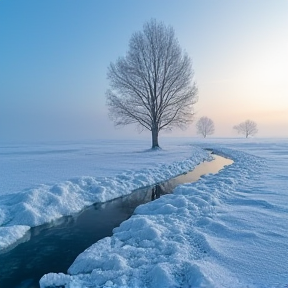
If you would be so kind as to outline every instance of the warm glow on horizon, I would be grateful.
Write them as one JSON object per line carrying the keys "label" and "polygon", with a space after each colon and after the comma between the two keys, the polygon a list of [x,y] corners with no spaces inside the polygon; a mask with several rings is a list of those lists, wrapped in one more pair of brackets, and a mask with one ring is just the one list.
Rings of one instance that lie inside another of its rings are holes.
{"label": "warm glow on horizon", "polygon": [[171,137],[180,135],[196,136],[195,123],[198,118],[206,115],[216,123],[214,137],[236,137],[233,126],[248,119],[255,121],[259,129],[258,137],[288,137],[288,1],[280,0],[276,2],[259,0],[251,1],[182,1],[170,1],[168,6],[162,1],[153,2],[153,9],[143,1],[113,2],[114,9],[104,1],[71,2],[67,1],[42,1],[32,0],[26,3],[19,1],[16,11],[12,1],[0,1],[0,34],[1,38],[0,53],[0,99],[1,105],[0,122],[1,140],[26,139],[77,139],[133,137],[140,137],[135,126],[128,126],[123,129],[115,129],[108,117],[105,94],[109,86],[106,76],[109,63],[124,55],[129,47],[129,40],[133,33],[142,29],[144,23],[152,18],[172,26],[181,46],[192,59],[195,77],[199,90],[199,99],[194,108],[196,114],[194,123],[184,131],[175,129],[169,134]]}
{"label": "warm glow on horizon", "polygon": [[237,59],[236,54],[228,69],[226,65],[227,74],[222,75],[222,80],[217,74],[208,81],[199,81],[199,101],[196,105],[196,117],[207,116],[214,119],[216,128],[215,135],[230,136],[232,130],[230,129],[233,125],[248,119],[256,121],[259,127],[259,133],[256,135],[260,137],[277,136],[288,137],[288,42],[284,43],[282,39],[278,39],[282,46],[272,45],[267,39],[267,44],[262,47],[259,46],[249,53],[243,54]]}

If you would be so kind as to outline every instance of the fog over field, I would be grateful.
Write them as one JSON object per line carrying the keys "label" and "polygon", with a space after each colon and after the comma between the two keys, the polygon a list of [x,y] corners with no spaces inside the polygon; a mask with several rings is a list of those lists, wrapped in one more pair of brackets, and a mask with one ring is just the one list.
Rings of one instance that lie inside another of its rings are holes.
{"label": "fog over field", "polygon": [[[33,141],[99,139],[124,139],[138,137],[134,126],[128,126],[122,129],[114,129],[113,124],[109,119],[105,93],[109,86],[107,78],[107,69],[110,63],[125,55],[129,48],[129,41],[133,33],[142,30],[143,24],[152,18],[174,28],[179,44],[192,60],[196,83],[199,89],[198,101],[195,105],[195,121],[205,115],[215,122],[215,137],[236,137],[237,133],[231,127],[249,118],[258,124],[258,137],[288,137],[288,52],[288,37],[287,33],[288,21],[288,4],[286,0],[271,1],[267,0],[202,1],[184,0],[180,2],[171,0],[147,1],[97,1],[43,0],[18,1],[0,0],[0,34],[1,38],[0,53],[0,101],[1,105],[0,122],[1,140]],[[174,130],[167,136],[196,136],[195,124],[191,124],[185,131]],[[150,133],[144,131],[140,136],[148,137]]]}

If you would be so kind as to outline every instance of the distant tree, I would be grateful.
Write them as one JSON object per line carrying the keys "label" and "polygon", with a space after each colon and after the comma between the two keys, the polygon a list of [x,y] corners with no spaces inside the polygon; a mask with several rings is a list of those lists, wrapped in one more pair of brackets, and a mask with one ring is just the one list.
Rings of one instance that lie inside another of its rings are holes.
{"label": "distant tree", "polygon": [[141,131],[146,129],[152,132],[152,148],[159,147],[158,139],[159,131],[166,129],[170,130],[176,126],[183,128],[188,124],[192,122],[193,110],[193,105],[197,100],[197,88],[193,78],[193,72],[191,59],[187,54],[183,52],[176,38],[172,27],[168,27],[161,23],[157,23],[156,20],[152,20],[144,24],[143,31],[134,33],[130,40],[129,49],[125,57],[120,57],[115,64],[111,63],[109,67],[107,76],[110,81],[110,88],[106,93],[109,112],[110,117],[116,126],[132,124],[137,124]]}
{"label": "distant tree", "polygon": [[196,124],[197,130],[197,134],[201,134],[205,139],[207,135],[212,135],[214,133],[215,129],[213,120],[205,116],[199,119]]}
{"label": "distant tree", "polygon": [[253,136],[258,132],[257,126],[256,122],[255,122],[251,120],[246,120],[246,121],[239,124],[240,125],[235,125],[233,128],[237,130],[238,133],[245,135],[245,136],[247,139],[250,135]]}

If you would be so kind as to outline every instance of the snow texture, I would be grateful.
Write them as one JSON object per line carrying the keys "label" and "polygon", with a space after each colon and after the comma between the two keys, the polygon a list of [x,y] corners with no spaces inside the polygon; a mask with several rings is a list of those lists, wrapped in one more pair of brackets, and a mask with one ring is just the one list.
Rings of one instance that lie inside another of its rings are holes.
{"label": "snow texture", "polygon": [[[40,279],[40,288],[49,287],[82,288],[87,287],[147,287],[243,288],[284,288],[288,286],[287,260],[288,242],[287,222],[288,218],[288,195],[287,191],[288,169],[287,140],[235,139],[210,139],[206,141],[199,141],[192,146],[189,142],[172,145],[166,149],[155,153],[158,165],[148,166],[152,163],[151,154],[146,151],[130,157],[128,152],[116,156],[116,165],[126,160],[126,168],[130,165],[131,171],[113,175],[115,168],[105,171],[112,174],[103,178],[93,177],[82,177],[52,186],[40,186],[41,193],[29,190],[14,195],[10,193],[1,197],[1,221],[6,224],[8,219],[14,225],[20,225],[16,210],[11,210],[19,200],[31,201],[46,205],[48,200],[52,203],[51,213],[56,209],[55,216],[77,210],[79,200],[83,205],[92,200],[106,201],[117,195],[128,193],[125,189],[131,190],[143,185],[148,185],[168,178],[194,165],[208,156],[201,148],[213,148],[216,153],[233,159],[234,163],[214,175],[210,174],[203,177],[198,182],[177,186],[173,194],[165,195],[156,200],[137,207],[132,217],[113,230],[113,236],[102,239],[81,253],[70,267],[67,274],[48,273]],[[33,215],[28,222],[37,219],[33,224],[41,222],[35,212],[26,215]],[[105,155],[109,164],[112,159],[108,156],[112,150],[112,143]],[[41,194],[47,194],[46,200],[39,200]],[[46,215],[42,221],[51,220]],[[71,205],[70,211],[64,210]],[[101,185],[101,191],[96,190]],[[56,200],[59,195],[61,200]]]}
{"label": "snow texture", "polygon": [[[177,153],[177,146],[171,150],[143,151],[134,151],[129,153],[126,146],[110,151],[104,149],[96,145],[97,152],[96,159],[102,159],[103,155],[107,155],[104,162],[94,166],[94,173],[98,175],[107,167],[105,177],[87,176],[76,177],[68,181],[65,181],[52,185],[43,184],[31,189],[25,189],[15,193],[0,194],[0,250],[8,247],[24,237],[29,227],[37,226],[57,219],[65,215],[70,215],[80,211],[85,207],[100,202],[104,202],[129,194],[135,189],[146,186],[165,180],[193,169],[194,167],[205,159],[211,159],[211,156],[200,148],[187,147],[181,152]],[[36,152],[27,150],[24,151],[24,155],[33,155],[37,160],[39,147]],[[7,151],[10,160],[12,153],[16,159],[14,151],[14,153]],[[53,150],[56,154],[64,150],[58,149]],[[95,151],[90,149],[89,157]],[[118,174],[114,174],[116,167],[118,167]],[[47,155],[43,149],[40,154]],[[114,169],[109,172],[109,168],[113,166]],[[87,150],[84,149],[85,152],[84,159],[87,154]],[[137,166],[143,167],[138,171]],[[88,160],[82,161],[82,165]],[[115,163],[116,158],[120,161]],[[38,166],[34,168],[37,170]],[[49,155],[54,153],[50,152]]]}

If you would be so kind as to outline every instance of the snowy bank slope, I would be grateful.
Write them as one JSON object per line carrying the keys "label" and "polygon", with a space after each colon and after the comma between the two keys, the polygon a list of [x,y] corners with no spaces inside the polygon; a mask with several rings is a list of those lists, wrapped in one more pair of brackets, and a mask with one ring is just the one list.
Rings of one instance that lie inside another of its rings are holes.
{"label": "snowy bank slope", "polygon": [[287,178],[280,179],[273,171],[273,165],[269,165],[261,158],[238,151],[218,147],[218,152],[227,155],[233,159],[235,163],[215,175],[208,175],[196,183],[177,186],[174,194],[162,196],[160,199],[138,207],[132,217],[115,229],[113,236],[102,239],[80,254],[69,269],[69,275],[50,273],[43,276],[40,282],[42,288],[55,285],[65,285],[65,288],[80,287],[191,287],[236,288],[240,287],[283,288],[288,285],[287,264],[288,239],[287,222],[287,202],[278,201],[280,197],[287,201],[287,194],[283,184]]}
{"label": "snowy bank slope", "polygon": [[[169,150],[128,152],[129,148],[118,148],[113,151],[107,151],[107,148],[99,147],[101,151],[97,154],[98,158],[105,156],[102,162],[98,163],[94,169],[96,175],[103,174],[103,169],[107,168],[106,176],[100,177],[85,176],[76,178],[53,185],[40,185],[34,188],[22,190],[17,193],[12,193],[4,195],[0,195],[0,250],[6,248],[24,236],[27,241],[27,232],[29,228],[35,226],[52,221],[64,215],[70,215],[81,210],[85,207],[97,202],[104,202],[131,193],[131,191],[140,187],[151,185],[157,182],[165,180],[193,169],[194,167],[205,159],[211,158],[207,152],[197,147],[187,147],[179,151],[179,145]],[[119,163],[114,163],[116,159]],[[78,165],[83,164],[79,161]],[[113,163],[113,171],[111,168]],[[138,165],[141,169],[137,169]],[[118,173],[114,174],[116,170]]]}

